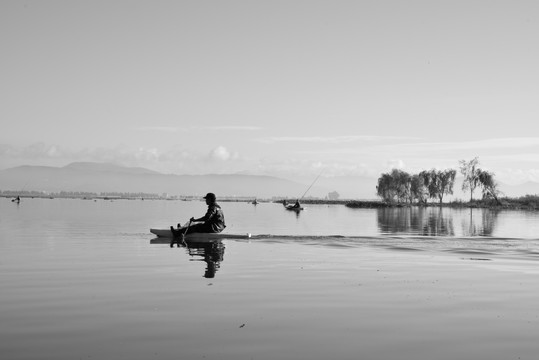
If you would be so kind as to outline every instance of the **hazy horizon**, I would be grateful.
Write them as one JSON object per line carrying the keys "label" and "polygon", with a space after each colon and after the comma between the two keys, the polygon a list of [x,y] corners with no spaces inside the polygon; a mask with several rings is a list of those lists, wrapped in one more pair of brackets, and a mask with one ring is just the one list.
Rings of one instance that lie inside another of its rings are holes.
{"label": "hazy horizon", "polygon": [[[202,196],[209,191],[216,192],[221,196],[232,197],[268,198],[277,197],[295,198],[304,197],[325,198],[336,192],[339,199],[358,200],[370,200],[377,199],[376,191],[377,179],[370,177],[316,177],[315,179],[301,178],[290,179],[265,175],[226,174],[178,175],[161,173],[139,167],[134,168],[100,163],[73,163],[65,167],[22,166],[0,171],[0,190],[11,193],[26,190],[41,192],[94,192],[151,193],[184,196]],[[501,196],[514,197],[539,194],[539,182],[529,182],[516,186],[499,181],[498,186]],[[453,195],[446,196],[446,201],[457,200],[468,200],[469,192],[462,190],[462,177],[457,175],[453,189]],[[480,193],[476,191],[475,198],[480,197]]]}
{"label": "hazy horizon", "polygon": [[539,179],[539,137],[535,133],[538,113],[539,50],[536,45],[539,32],[539,3],[524,1],[391,1],[387,2],[367,1],[185,1],[179,2],[157,1],[5,1],[0,2],[0,44],[3,50],[0,93],[4,101],[0,114],[5,130],[0,135],[0,170],[22,165],[63,166],[77,161],[104,162],[174,174],[237,173],[313,180],[321,171],[324,176],[366,176],[375,178],[395,167],[411,173],[433,168],[458,168],[458,161],[479,157],[481,167],[494,173],[497,180],[511,185]]}

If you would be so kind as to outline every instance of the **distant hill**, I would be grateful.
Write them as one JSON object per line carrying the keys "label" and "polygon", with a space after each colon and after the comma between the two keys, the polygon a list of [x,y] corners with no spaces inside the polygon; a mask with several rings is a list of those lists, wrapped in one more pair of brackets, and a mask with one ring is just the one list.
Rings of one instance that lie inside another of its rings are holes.
{"label": "distant hill", "polygon": [[[291,197],[297,196],[306,190],[306,184],[269,176],[237,175],[173,175],[161,173],[142,168],[124,167],[111,164],[91,163],[73,163],[63,167],[21,166],[0,171],[0,190],[33,190],[50,192],[69,191],[94,192],[140,192],[175,195],[201,195],[210,191],[222,196],[249,196],[261,198],[269,198],[274,196]],[[325,197],[327,192],[321,194],[319,189],[308,195]]]}
{"label": "distant hill", "polygon": [[74,162],[64,167],[64,169],[85,171],[102,172],[114,172],[134,174],[161,174],[155,171],[139,167],[125,167],[110,163],[79,162]]}
{"label": "distant hill", "polygon": [[500,183],[499,186],[500,190],[504,193],[505,196],[510,197],[518,197],[526,195],[539,195],[539,183],[530,181],[517,185],[511,185]]}

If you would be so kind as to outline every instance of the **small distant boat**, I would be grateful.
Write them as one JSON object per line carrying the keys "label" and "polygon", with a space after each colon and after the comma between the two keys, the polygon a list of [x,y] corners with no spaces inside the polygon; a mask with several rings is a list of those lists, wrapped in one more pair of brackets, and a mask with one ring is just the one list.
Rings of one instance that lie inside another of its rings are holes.
{"label": "small distant boat", "polygon": [[20,203],[21,200],[19,196],[18,196],[10,201],[12,201],[12,202],[16,203]]}
{"label": "small distant boat", "polygon": [[283,200],[283,204],[286,210],[294,211],[298,213],[303,210],[306,209],[300,205],[299,201],[304,198],[307,193],[322,174],[322,170],[320,173],[311,184],[307,189],[303,195],[294,203],[296,204],[288,204],[287,200]]}
{"label": "small distant boat", "polygon": [[285,201],[283,204],[286,210],[295,211],[299,211],[304,210],[304,206],[303,208],[299,203],[299,201],[294,204],[289,204]]}
{"label": "small distant boat", "polygon": [[299,207],[294,205],[288,204],[290,205],[285,205],[285,209],[287,210],[294,211],[300,211],[305,209],[304,207],[300,206]]}
{"label": "small distant boat", "polygon": [[258,202],[256,199],[253,201],[252,202],[253,205],[257,205],[258,203]]}

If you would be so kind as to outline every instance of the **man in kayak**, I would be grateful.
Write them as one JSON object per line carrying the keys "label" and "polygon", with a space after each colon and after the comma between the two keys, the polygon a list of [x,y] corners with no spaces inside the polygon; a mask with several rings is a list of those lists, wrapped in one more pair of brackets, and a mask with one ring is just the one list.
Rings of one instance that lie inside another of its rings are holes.
{"label": "man in kayak", "polygon": [[190,219],[190,223],[195,222],[200,222],[194,225],[190,225],[186,228],[174,229],[171,225],[171,231],[175,237],[180,236],[183,234],[196,233],[219,233],[226,227],[225,223],[224,214],[220,206],[216,201],[216,197],[214,193],[208,193],[204,198],[208,207],[208,209],[205,215],[197,219],[193,217]]}

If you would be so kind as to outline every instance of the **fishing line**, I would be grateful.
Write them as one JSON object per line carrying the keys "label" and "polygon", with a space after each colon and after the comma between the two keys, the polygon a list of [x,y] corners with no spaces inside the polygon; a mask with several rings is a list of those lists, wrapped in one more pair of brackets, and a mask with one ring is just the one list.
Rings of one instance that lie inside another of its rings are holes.
{"label": "fishing line", "polygon": [[305,192],[301,197],[300,200],[304,199],[303,198],[315,183],[322,174],[324,170],[323,169],[320,173],[315,179]]}

